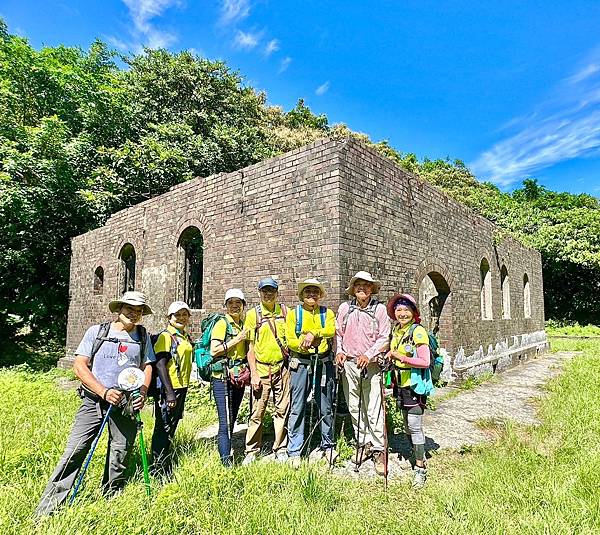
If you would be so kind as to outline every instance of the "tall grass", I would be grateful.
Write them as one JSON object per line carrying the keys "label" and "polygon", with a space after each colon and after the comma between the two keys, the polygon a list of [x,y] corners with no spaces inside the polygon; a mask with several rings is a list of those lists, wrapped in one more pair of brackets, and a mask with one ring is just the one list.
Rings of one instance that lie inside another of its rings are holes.
{"label": "tall grass", "polygon": [[[547,384],[548,395],[539,408],[544,423],[536,429],[506,422],[496,427],[496,442],[472,448],[464,453],[449,452],[436,455],[430,462],[428,485],[420,492],[411,491],[409,480],[392,481],[386,494],[381,480],[353,481],[306,465],[296,472],[284,464],[264,463],[227,470],[221,466],[213,442],[194,440],[195,431],[210,418],[210,409],[185,418],[178,433],[178,461],[171,481],[153,481],[153,497],[147,501],[139,468],[121,494],[107,501],[99,493],[105,437],[86,477],[86,483],[75,504],[42,521],[34,521],[31,515],[48,477],[61,454],[78,402],[74,393],[58,390],[55,375],[9,370],[0,371],[0,393],[3,409],[0,415],[0,532],[5,533],[183,534],[202,533],[272,534],[408,533],[600,533],[600,405],[597,400],[600,389],[600,348],[591,341],[579,345],[586,353],[567,364],[564,374]],[[151,414],[146,414],[146,438],[150,437],[152,422]],[[569,340],[555,345],[562,350],[573,347]],[[137,452],[132,461],[140,463]]]}

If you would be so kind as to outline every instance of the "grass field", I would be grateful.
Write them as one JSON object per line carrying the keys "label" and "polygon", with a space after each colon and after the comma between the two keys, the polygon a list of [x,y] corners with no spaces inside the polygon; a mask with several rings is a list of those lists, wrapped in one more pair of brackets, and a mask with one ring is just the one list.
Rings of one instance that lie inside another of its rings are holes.
{"label": "grass field", "polygon": [[[216,533],[260,534],[369,533],[600,533],[600,402],[600,345],[595,341],[558,340],[553,349],[584,351],[566,366],[565,372],[547,386],[549,394],[538,406],[544,424],[533,429],[510,424],[493,427],[497,441],[461,452],[440,453],[430,461],[428,485],[420,492],[412,491],[408,480],[391,484],[386,494],[382,481],[349,481],[308,466],[296,471],[278,464],[267,463],[229,470],[221,468],[214,444],[195,440],[194,432],[215,417],[207,402],[197,404],[194,415],[187,415],[178,431],[178,465],[170,482],[153,481],[153,495],[150,502],[145,495],[137,450],[132,459],[132,478],[122,494],[106,501],[99,491],[106,436],[100,444],[75,505],[38,522],[31,516],[47,479],[62,452],[79,401],[74,392],[61,389],[56,385],[65,372],[54,370],[44,373],[12,368],[0,370],[0,532],[6,534],[20,533],[169,534]],[[145,414],[147,442],[151,435],[152,416]]]}

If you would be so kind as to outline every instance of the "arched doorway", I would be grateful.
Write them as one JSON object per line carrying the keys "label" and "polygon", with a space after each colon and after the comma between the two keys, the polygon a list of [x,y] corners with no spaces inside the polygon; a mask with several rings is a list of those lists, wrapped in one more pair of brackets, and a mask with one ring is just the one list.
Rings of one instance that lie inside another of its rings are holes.
{"label": "arched doorway", "polygon": [[453,344],[452,300],[450,287],[444,277],[438,272],[433,271],[425,275],[419,285],[419,303],[422,321],[423,326],[434,333],[438,338],[441,347],[445,348],[452,355]]}

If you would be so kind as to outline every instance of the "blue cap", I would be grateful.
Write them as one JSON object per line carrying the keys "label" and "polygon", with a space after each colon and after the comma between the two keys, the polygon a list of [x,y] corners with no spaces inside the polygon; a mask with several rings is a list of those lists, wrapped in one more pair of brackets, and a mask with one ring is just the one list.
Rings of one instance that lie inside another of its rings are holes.
{"label": "blue cap", "polygon": [[258,284],[258,289],[260,290],[266,287],[271,287],[275,289],[278,289],[278,284],[276,280],[275,281],[272,277],[268,277],[260,280]]}

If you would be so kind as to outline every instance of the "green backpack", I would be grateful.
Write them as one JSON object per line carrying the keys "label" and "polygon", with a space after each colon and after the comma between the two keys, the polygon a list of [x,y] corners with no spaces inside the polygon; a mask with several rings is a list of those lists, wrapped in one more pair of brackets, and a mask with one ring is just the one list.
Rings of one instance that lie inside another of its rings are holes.
{"label": "green backpack", "polygon": [[[430,364],[429,368],[433,384],[437,386],[440,382],[440,377],[443,369],[444,359],[443,355],[439,351],[439,343],[435,335],[431,331],[427,331],[429,341],[430,357]],[[412,341],[412,337],[415,329],[419,324],[415,324],[413,323],[403,338],[402,342],[407,341]]]}
{"label": "green backpack", "polygon": [[221,313],[210,313],[201,323],[201,329],[202,333],[200,338],[195,342],[194,349],[194,358],[196,363],[198,376],[204,381],[210,381],[211,377],[213,371],[217,372],[222,371],[222,363],[225,359],[214,362],[210,352],[210,348],[213,330],[218,321],[225,319],[227,325],[226,334],[226,338],[234,335],[231,325],[226,319],[225,315]]}

